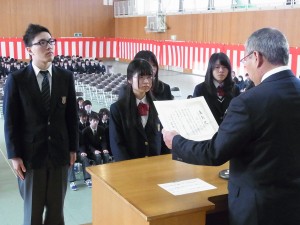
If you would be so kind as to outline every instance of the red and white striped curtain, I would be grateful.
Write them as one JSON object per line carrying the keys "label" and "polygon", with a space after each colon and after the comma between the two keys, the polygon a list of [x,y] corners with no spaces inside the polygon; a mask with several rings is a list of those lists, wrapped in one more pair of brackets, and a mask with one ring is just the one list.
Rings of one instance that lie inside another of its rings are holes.
{"label": "red and white striped curtain", "polygon": [[[151,50],[157,57],[158,61],[161,66],[166,66],[177,67],[197,71],[202,74],[205,73],[210,55],[216,52],[225,52],[229,57],[232,64],[233,70],[238,71],[238,74],[244,74],[244,70],[243,65],[240,64],[240,59],[244,57],[245,54],[243,45],[233,45],[213,43],[186,42],[176,41],[161,41],[136,39],[118,38],[75,38],[69,37],[67,38],[57,38],[57,44],[55,50],[55,55],[78,55],[87,58],[102,58],[100,59],[117,58],[127,60],[132,60],[135,54],[141,50]],[[0,56],[10,56],[11,58],[24,59],[30,59],[21,38],[0,38]],[[290,47],[290,58],[289,65],[293,71],[298,76],[300,73],[300,49],[297,47]]]}

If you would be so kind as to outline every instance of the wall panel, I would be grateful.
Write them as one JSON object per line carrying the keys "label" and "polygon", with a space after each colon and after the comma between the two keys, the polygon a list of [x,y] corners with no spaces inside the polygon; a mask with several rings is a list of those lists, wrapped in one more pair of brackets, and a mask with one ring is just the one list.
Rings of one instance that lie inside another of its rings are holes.
{"label": "wall panel", "polygon": [[[168,30],[164,33],[147,33],[143,30],[146,23],[146,17],[115,18],[115,33],[116,37],[149,39],[160,40],[169,40],[171,35],[176,35],[178,41],[192,41],[214,43],[222,43],[226,44],[230,43],[235,44],[243,44],[249,35],[256,30],[263,27],[274,27],[280,29],[287,37],[291,46],[300,46],[300,30],[297,28],[300,23],[300,8],[295,8],[291,9],[271,10],[231,12],[183,15],[168,15],[166,20],[167,22]],[[124,27],[129,26],[133,26],[136,28],[129,33]],[[136,27],[137,23],[140,26]]]}
{"label": "wall panel", "polygon": [[176,35],[178,41],[194,41],[198,42],[243,44],[251,32],[262,27],[269,26],[278,28],[284,32],[288,38],[291,46],[300,46],[300,29],[297,29],[300,22],[300,8],[296,8],[275,10],[270,10],[235,12],[212,13],[204,14],[174,15],[167,15],[167,22],[168,30],[164,33],[146,33],[144,29],[146,22],[146,17],[136,17],[118,18],[114,19],[113,14],[113,6],[104,6],[102,0],[53,0],[49,1],[41,0],[0,0],[0,37],[21,37],[29,23],[38,23],[47,26],[55,37],[71,37],[76,32],[82,32],[84,37],[116,37],[158,40],[169,40],[172,35]]}
{"label": "wall panel", "polygon": [[114,37],[114,29],[113,6],[104,6],[102,0],[51,0],[47,1],[43,0],[0,0],[0,37],[22,37],[23,34],[29,23],[37,23],[48,27],[55,37],[71,37],[76,32],[81,32],[86,37]]}

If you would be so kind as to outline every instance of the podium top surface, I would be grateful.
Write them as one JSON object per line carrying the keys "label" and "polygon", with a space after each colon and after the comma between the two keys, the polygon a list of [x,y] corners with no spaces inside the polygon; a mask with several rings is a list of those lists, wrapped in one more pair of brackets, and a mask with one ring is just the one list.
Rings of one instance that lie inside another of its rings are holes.
{"label": "podium top surface", "polygon": [[[214,205],[209,199],[227,195],[227,181],[219,177],[219,172],[229,167],[228,163],[217,167],[192,165],[177,161],[171,160],[171,154],[124,161],[90,167],[86,169],[92,176],[93,182],[102,182],[120,198],[133,208],[144,217],[147,221],[161,217],[197,211],[208,211],[214,209]],[[217,187],[216,189],[188,194],[175,196],[158,186],[160,184],[191,179],[198,178],[208,183]]]}

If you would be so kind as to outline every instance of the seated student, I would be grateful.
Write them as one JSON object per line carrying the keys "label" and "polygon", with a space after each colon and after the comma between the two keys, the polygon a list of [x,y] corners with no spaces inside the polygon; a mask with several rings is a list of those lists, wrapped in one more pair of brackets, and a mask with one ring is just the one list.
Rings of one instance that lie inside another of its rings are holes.
{"label": "seated student", "polygon": [[85,146],[85,152],[89,158],[93,159],[95,161],[96,165],[102,164],[102,160],[104,164],[109,162],[109,158],[110,158],[109,152],[107,148],[105,133],[104,129],[102,127],[98,126],[99,122],[99,118],[97,114],[98,113],[93,113],[89,116],[89,120],[90,126],[86,127],[83,131],[82,136],[83,134],[83,139]]}
{"label": "seated student", "polygon": [[82,97],[78,97],[76,101],[77,102],[78,110],[86,110],[84,109],[84,105],[83,102],[84,104],[84,99]]}
{"label": "seated student", "polygon": [[99,126],[101,126],[105,129],[108,128],[109,124],[109,115],[110,113],[108,109],[106,108],[101,108],[99,111],[99,117],[100,121],[99,122]]}
{"label": "seated student", "polygon": [[92,110],[92,104],[90,100],[86,100],[83,102],[83,106],[85,110],[87,112],[88,118],[88,122],[89,120],[89,116],[92,114],[97,114],[96,112]]}
{"label": "seated student", "polygon": [[[87,120],[87,114],[85,110],[80,110],[78,111],[79,121],[79,152],[77,152],[77,162],[81,163],[82,164],[82,168],[84,180],[85,184],[90,188],[92,187],[92,183],[90,174],[86,172],[86,167],[90,166],[90,163],[91,159],[89,159],[86,153],[83,139],[82,132],[85,128],[89,126],[89,124]],[[68,181],[70,182],[70,186],[71,190],[76,191],[78,188],[76,184],[76,178],[74,168],[74,164],[73,166],[69,168],[68,175]]]}
{"label": "seated student", "polygon": [[106,140],[107,146],[108,151],[109,149],[109,153],[112,159],[112,154],[110,145],[109,134],[109,117],[110,113],[108,109],[106,108],[101,108],[99,111],[99,117],[100,121],[99,122],[99,126],[103,128],[105,133]]}
{"label": "seated student", "polygon": [[240,94],[239,88],[234,82],[232,77],[234,77],[229,74],[236,75],[232,71],[230,60],[226,54],[219,52],[211,55],[209,61],[205,77],[205,81],[197,85],[194,89],[193,97],[205,96],[204,97],[214,117],[219,126],[223,120],[224,116],[229,104],[232,99]]}
{"label": "seated student", "polygon": [[[174,96],[172,95],[171,90],[169,85],[159,80],[158,74],[159,70],[158,62],[156,57],[154,53],[150,51],[146,50],[142,50],[137,53],[134,58],[135,59],[139,58],[148,61],[152,67],[154,79],[152,83],[152,93],[154,98],[159,101],[162,100],[173,100]],[[126,92],[127,85],[125,85],[120,89],[119,94],[119,99],[123,97],[123,96]]]}
{"label": "seated student", "polygon": [[5,66],[4,72],[5,76],[7,76],[12,72],[11,65],[8,61],[7,63],[6,61]]}
{"label": "seated student", "polygon": [[246,73],[245,76],[245,87],[243,91],[246,91],[250,89],[255,86],[254,82],[251,80],[248,73]]}
{"label": "seated student", "polygon": [[241,93],[243,91],[246,85],[245,84],[245,80],[244,82],[243,76],[239,75],[238,78],[238,82],[236,84],[238,87]]}
{"label": "seated student", "polygon": [[82,64],[83,68],[85,64],[85,68],[88,74],[89,72],[90,74],[90,60],[89,59],[85,59],[85,62]]}
{"label": "seated student", "polygon": [[97,68],[93,59],[92,61],[91,59],[89,69],[89,73],[96,73],[97,72]]}
{"label": "seated student", "polygon": [[67,60],[66,59],[63,63],[63,67],[62,68],[66,69],[64,70],[68,70],[72,71],[70,66],[69,65]]}
{"label": "seated student", "polygon": [[87,72],[83,69],[82,64],[82,62],[79,58],[77,61],[77,66],[76,64],[77,70],[77,72],[80,74],[85,73],[83,72]]}
{"label": "seated student", "polygon": [[77,73],[78,71],[78,69],[75,61],[72,61],[72,63],[70,69],[73,73]]}
{"label": "seated student", "polygon": [[89,72],[88,68],[87,68],[85,63],[82,63],[81,65],[80,72],[83,73],[89,73]]}
{"label": "seated student", "polygon": [[100,73],[103,74],[107,73],[106,72],[106,68],[102,61],[103,60],[99,60]]}
{"label": "seated student", "polygon": [[153,98],[151,92],[152,85],[154,79],[152,67],[145,59],[135,59],[128,64],[127,73],[127,86],[125,95],[116,102],[111,105],[110,110],[109,129],[111,149],[115,160],[118,161],[160,155],[162,152],[162,142],[161,125],[153,102]]}

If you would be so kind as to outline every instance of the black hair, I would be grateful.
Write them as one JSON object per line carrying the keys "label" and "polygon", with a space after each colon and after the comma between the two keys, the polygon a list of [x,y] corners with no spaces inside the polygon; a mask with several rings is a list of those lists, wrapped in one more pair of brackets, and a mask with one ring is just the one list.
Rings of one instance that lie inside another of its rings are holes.
{"label": "black hair", "polygon": [[158,63],[157,58],[153,52],[148,50],[141,50],[135,55],[134,59],[140,58],[145,60],[149,62],[150,64],[152,63],[156,66],[157,70],[155,74],[153,74],[154,76],[153,84],[152,89],[153,93],[155,96],[160,94],[163,93],[164,89],[164,85],[163,84],[159,79],[158,77],[159,67]]}
{"label": "black hair", "polygon": [[91,101],[89,100],[85,100],[83,103],[84,106],[88,105],[92,105]]}
{"label": "black hair", "polygon": [[78,109],[78,117],[85,117],[86,116],[87,117],[88,116],[86,111],[84,109],[80,109],[79,111]]}
{"label": "black hair", "polygon": [[91,113],[89,116],[89,121],[94,120],[92,119],[100,121],[99,117],[97,113]]}
{"label": "black hair", "polygon": [[127,81],[132,80],[133,76],[136,75],[139,77],[145,75],[153,75],[153,71],[151,66],[148,61],[145,60],[140,58],[139,58],[132,60],[129,64],[127,68]]}
{"label": "black hair", "polygon": [[[128,81],[125,95],[119,100],[124,104],[126,109],[124,113],[126,113],[126,122],[128,127],[136,126],[137,122],[139,119],[136,102],[136,97],[133,92],[132,86]],[[138,77],[144,75],[152,75],[153,73],[152,66],[146,60],[139,58],[137,58],[130,62],[127,69],[127,81],[132,80],[132,79],[134,75],[138,75]],[[153,96],[151,91],[146,92],[146,98],[149,105],[149,115],[148,120],[153,121],[153,117],[154,118],[158,116],[153,101]],[[150,123],[149,123],[152,130],[155,131],[152,129],[157,129],[156,124]]]}
{"label": "black hair", "polygon": [[109,116],[110,115],[110,111],[106,108],[101,108],[99,111],[99,117],[101,121],[103,117],[103,115],[108,115]]}
{"label": "black hair", "polygon": [[23,37],[23,41],[26,47],[30,47],[32,46],[32,42],[36,36],[42,32],[46,32],[50,34],[51,35],[50,31],[45,27],[37,24],[29,24],[29,25]]}
{"label": "black hair", "polygon": [[228,69],[228,73],[226,78],[225,78],[223,87],[224,89],[225,95],[233,95],[234,83],[231,76],[232,68],[230,62],[230,61],[227,55],[221,52],[220,53],[216,53],[212,54],[209,60],[208,66],[205,77],[205,83],[210,94],[213,95],[217,95],[216,88],[213,82],[214,78],[213,75],[213,71],[216,63],[219,62],[220,64]]}

